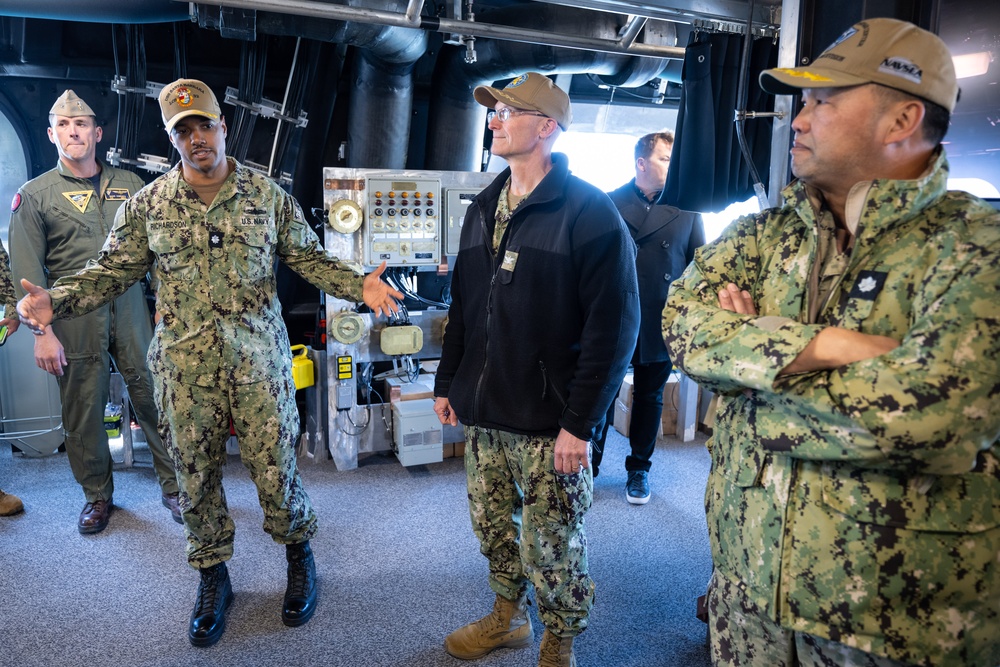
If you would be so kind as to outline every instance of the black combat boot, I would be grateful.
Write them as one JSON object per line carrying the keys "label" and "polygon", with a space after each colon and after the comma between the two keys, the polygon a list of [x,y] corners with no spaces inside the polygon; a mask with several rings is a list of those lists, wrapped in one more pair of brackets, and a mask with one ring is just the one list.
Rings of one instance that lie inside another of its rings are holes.
{"label": "black combat boot", "polygon": [[221,563],[200,570],[201,578],[199,585],[196,602],[192,612],[189,630],[189,640],[195,647],[207,647],[213,645],[220,639],[225,627],[225,612],[234,600],[230,579],[225,563]]}
{"label": "black combat boot", "polygon": [[316,609],[317,595],[316,575],[314,558],[308,541],[300,543],[286,545],[286,558],[288,563],[287,574],[287,586],[284,598],[282,614],[282,621],[286,626],[293,627],[301,626],[310,620]]}

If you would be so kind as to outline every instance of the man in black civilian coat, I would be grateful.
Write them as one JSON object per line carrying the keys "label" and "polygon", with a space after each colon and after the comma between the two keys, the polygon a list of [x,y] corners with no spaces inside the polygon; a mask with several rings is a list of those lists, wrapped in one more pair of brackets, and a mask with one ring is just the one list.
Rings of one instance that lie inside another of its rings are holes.
{"label": "man in black civilian coat", "polygon": [[[634,381],[629,436],[631,451],[625,463],[627,473],[626,498],[630,504],[646,504],[650,497],[648,474],[657,437],[660,431],[664,388],[672,367],[661,331],[661,316],[670,284],[692,260],[696,248],[706,242],[701,215],[656,202],[665,184],[674,138],[670,131],[645,135],[637,143],[635,149],[635,179],[608,194],[618,209],[638,247],[637,266],[641,320],[638,338],[632,359]],[[613,420],[613,404],[599,438],[594,442],[592,463],[594,476],[598,475],[608,428]]]}

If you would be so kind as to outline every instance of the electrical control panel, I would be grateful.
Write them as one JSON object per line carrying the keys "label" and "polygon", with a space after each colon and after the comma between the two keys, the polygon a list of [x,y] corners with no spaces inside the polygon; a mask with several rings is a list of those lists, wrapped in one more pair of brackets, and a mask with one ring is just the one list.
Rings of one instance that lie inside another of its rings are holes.
{"label": "electrical control panel", "polygon": [[326,227],[324,246],[327,251],[344,260],[357,262],[368,268],[375,268],[384,261],[390,267],[414,268],[419,271],[437,271],[458,253],[461,228],[469,205],[475,196],[497,176],[493,173],[441,171],[337,168],[325,168],[323,174]]}
{"label": "electrical control panel", "polygon": [[365,264],[378,265],[384,260],[391,266],[426,265],[436,265],[440,263],[440,218],[441,182],[439,178],[396,178],[368,177],[364,190],[365,202],[364,206],[367,223],[363,247]]}
{"label": "electrical control panel", "polygon": [[[440,358],[448,299],[448,276],[460,243],[460,233],[469,205],[477,194],[497,177],[496,173],[329,167],[323,169],[323,208],[311,211],[324,220],[323,245],[326,252],[368,274],[384,261],[388,267],[381,278],[404,294],[406,302],[398,314],[364,312],[356,302],[329,294],[325,298],[325,328],[329,370],[324,380],[329,429],[328,448],[339,469],[356,465],[358,451],[379,451],[376,440],[391,444],[405,466],[442,460],[442,428],[433,408],[433,397],[416,410],[416,405],[398,408],[393,401],[393,430],[376,426],[387,419],[372,416],[370,383],[376,362],[391,362],[412,370],[419,361]],[[359,416],[364,402],[367,417]],[[356,365],[359,373],[351,377]],[[393,434],[388,441],[383,433]]]}

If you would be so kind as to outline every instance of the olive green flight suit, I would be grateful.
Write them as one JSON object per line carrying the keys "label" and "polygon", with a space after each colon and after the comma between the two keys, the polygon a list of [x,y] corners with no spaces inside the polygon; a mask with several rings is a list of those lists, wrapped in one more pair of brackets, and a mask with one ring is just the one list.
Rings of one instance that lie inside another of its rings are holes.
{"label": "olive green flight suit", "polygon": [[[58,380],[67,455],[75,478],[81,484],[88,503],[113,497],[112,460],[104,424],[105,407],[109,399],[110,365],[112,358],[126,383],[136,419],[142,428],[153,458],[153,465],[163,493],[178,492],[174,466],[158,434],[158,418],[152,390],[152,380],[144,359],[152,336],[150,314],[140,285],[135,285],[112,302],[83,317],[53,323],[53,331],[63,346],[68,364]],[[143,181],[133,173],[101,163],[100,192],[95,192],[91,179],[76,177],[59,162],[55,168],[22,186],[13,201],[9,232],[13,275],[39,285],[50,285],[59,277],[76,273],[95,257],[103,245],[115,216],[124,201],[144,186]],[[18,281],[15,288],[19,297],[25,294]]]}

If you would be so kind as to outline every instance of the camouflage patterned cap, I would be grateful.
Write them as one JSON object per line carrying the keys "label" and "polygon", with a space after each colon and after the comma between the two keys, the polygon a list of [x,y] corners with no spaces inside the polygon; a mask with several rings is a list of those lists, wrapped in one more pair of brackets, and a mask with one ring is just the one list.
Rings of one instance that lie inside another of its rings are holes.
{"label": "camouflage patterned cap", "polygon": [[554,84],[552,80],[542,74],[535,72],[528,72],[516,78],[502,89],[486,86],[477,86],[474,91],[474,97],[478,103],[490,109],[499,101],[515,108],[537,111],[554,120],[565,131],[572,122],[572,115],[569,96]]}
{"label": "camouflage patterned cap", "polygon": [[876,18],[858,22],[841,35],[838,39],[810,64],[802,67],[769,69],[761,73],[759,80],[762,88],[771,94],[799,94],[803,88],[838,88],[874,83],[902,91],[934,103],[952,112],[958,99],[959,89],[952,57],[945,43],[936,35],[907,22],[888,18]]}
{"label": "camouflage patterned cap", "polygon": [[66,117],[92,116],[96,117],[96,114],[86,102],[77,96],[73,90],[67,89],[57,99],[49,111],[49,115],[54,115]]}
{"label": "camouflage patterned cap", "polygon": [[199,115],[218,121],[222,114],[219,104],[212,90],[204,83],[198,80],[190,79],[180,79],[164,86],[158,98],[165,130],[169,133],[178,121],[188,116]]}

